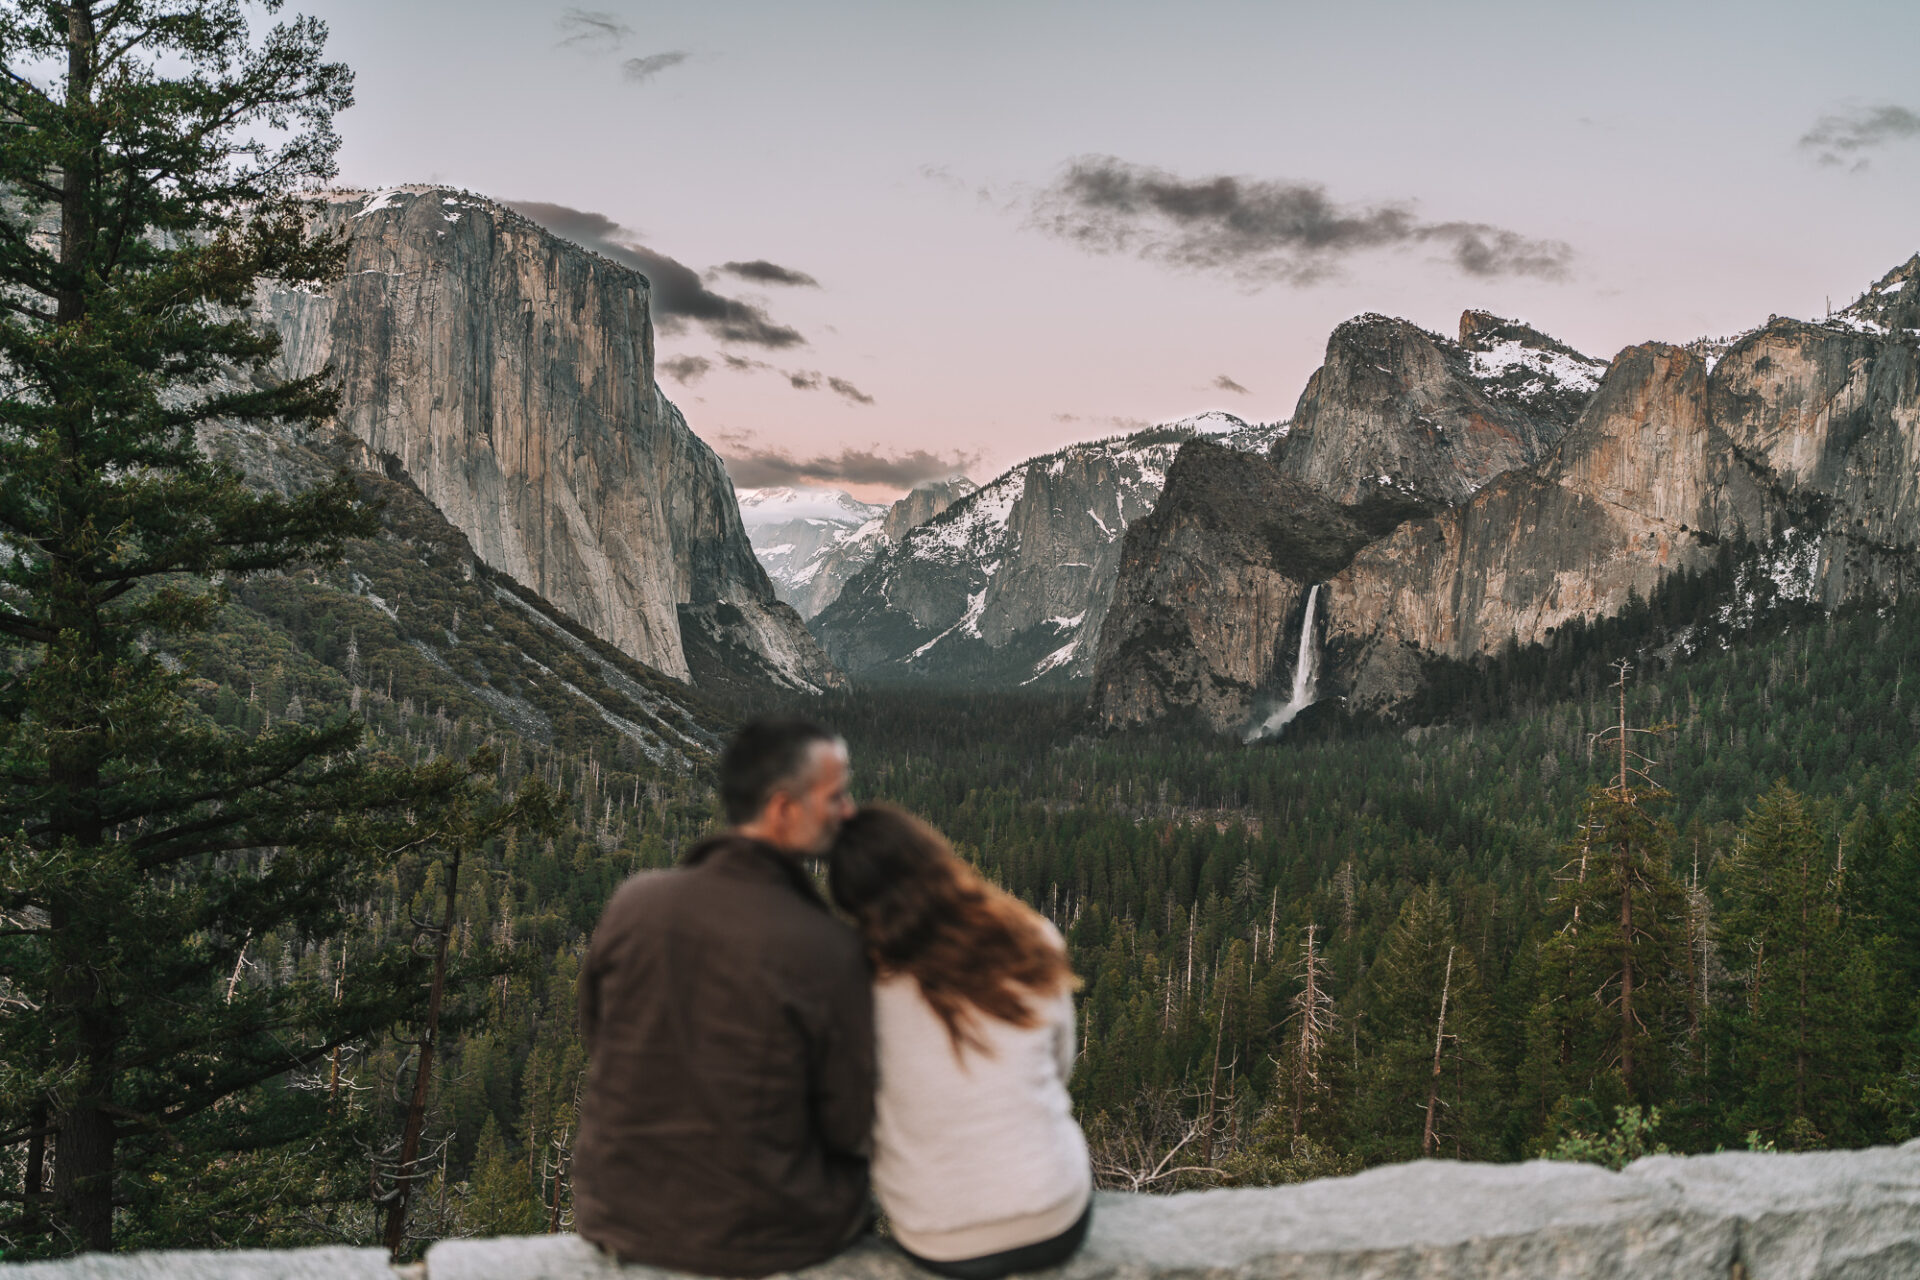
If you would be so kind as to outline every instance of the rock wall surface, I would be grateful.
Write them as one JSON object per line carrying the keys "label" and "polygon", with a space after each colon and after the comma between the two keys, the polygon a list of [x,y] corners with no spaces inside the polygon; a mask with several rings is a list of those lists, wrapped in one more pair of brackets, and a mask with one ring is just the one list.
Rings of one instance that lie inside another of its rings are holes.
{"label": "rock wall surface", "polygon": [[1570,619],[1611,615],[1675,570],[1707,564],[1722,541],[1776,548],[1787,591],[1825,606],[1907,590],[1920,570],[1920,256],[1884,278],[1856,307],[1829,321],[1775,320],[1738,340],[1713,366],[1689,350],[1657,344],[1628,348],[1616,358],[1593,402],[1551,456],[1534,470],[1510,473],[1461,506],[1409,524],[1362,551],[1328,587],[1328,637],[1344,668],[1338,677],[1357,706],[1387,707],[1407,695],[1410,661],[1424,654],[1463,659],[1490,653],[1511,640],[1534,643]]}
{"label": "rock wall surface", "polygon": [[1270,684],[1290,671],[1307,588],[1341,571],[1361,547],[1410,517],[1471,500],[1489,481],[1540,461],[1592,397],[1604,365],[1527,326],[1481,312],[1467,312],[1458,343],[1398,319],[1368,314],[1339,326],[1329,338],[1325,361],[1307,382],[1288,431],[1270,446],[1269,466],[1234,466],[1202,442],[1183,450],[1155,516],[1130,530],[1094,672],[1093,708],[1103,723],[1114,728],[1190,713],[1218,732],[1243,728]]}
{"label": "rock wall surface", "polygon": [[[1309,1280],[1903,1280],[1920,1274],[1920,1142],[1902,1147],[1786,1155],[1741,1153],[1641,1159],[1620,1173],[1574,1164],[1483,1165],[1430,1161],[1378,1168],[1355,1176],[1273,1188],[1206,1191],[1159,1197],[1102,1193],[1097,1197],[1090,1236],[1079,1255],[1051,1274],[1066,1280],[1235,1280],[1280,1276]],[[603,1280],[613,1277],[666,1277],[675,1273],[615,1262],[575,1236],[441,1241],[414,1267],[389,1267],[380,1250],[333,1249],[100,1256],[14,1268],[22,1280]],[[869,1239],[835,1259],[795,1274],[814,1280],[910,1280],[925,1275],[890,1246]]]}
{"label": "rock wall surface", "polygon": [[1289,434],[1274,446],[1274,458],[1284,471],[1337,501],[1350,503],[1383,489],[1433,503],[1462,502],[1497,474],[1537,462],[1556,441],[1595,387],[1603,365],[1527,327],[1476,311],[1464,315],[1458,344],[1402,320],[1369,314],[1341,324],[1330,336],[1323,364],[1311,377],[1297,404]]}
{"label": "rock wall surface", "polygon": [[1333,574],[1398,513],[1377,498],[1365,507],[1344,507],[1282,471],[1271,460],[1196,440],[1181,449],[1168,472],[1166,486],[1152,513],[1128,529],[1110,608],[1100,638],[1094,681],[1094,700],[1108,726],[1191,714],[1216,731],[1229,732],[1244,723],[1258,691],[1284,679],[1290,670],[1309,586]]}
{"label": "rock wall surface", "polygon": [[347,237],[347,273],[327,292],[275,291],[262,295],[259,309],[284,337],[280,374],[298,377],[332,364],[343,392],[338,423],[379,454],[390,457],[473,546],[485,564],[515,579],[629,655],[683,680],[691,675],[683,625],[699,625],[722,602],[751,617],[765,668],[785,684],[815,689],[840,679],[791,609],[779,602],[747,539],[722,465],[655,385],[648,282],[638,274],[568,243],[488,200],[435,187],[408,187],[330,197],[318,218],[321,229]]}

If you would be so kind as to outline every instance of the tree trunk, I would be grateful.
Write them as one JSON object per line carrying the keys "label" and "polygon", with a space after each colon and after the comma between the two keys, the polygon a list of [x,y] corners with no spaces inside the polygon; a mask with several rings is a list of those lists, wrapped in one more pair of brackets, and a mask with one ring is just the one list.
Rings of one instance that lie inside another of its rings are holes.
{"label": "tree trunk", "polygon": [[1432,1156],[1435,1140],[1436,1117],[1443,1072],[1443,1051],[1447,1006],[1450,993],[1450,981],[1455,947],[1449,946],[1437,1023],[1435,1043],[1422,1143],[1422,1156]]}
{"label": "tree trunk", "polygon": [[1626,864],[1622,870],[1621,907],[1620,920],[1622,933],[1621,1002],[1621,1068],[1623,1082],[1630,1094],[1633,1087],[1633,1071],[1634,1022],[1633,1005],[1635,972],[1633,949],[1633,907],[1632,852],[1630,844],[1622,853]]}
{"label": "tree trunk", "polygon": [[443,916],[436,943],[435,962],[424,1031],[419,1042],[419,1060],[403,1135],[394,1188],[385,1225],[384,1245],[396,1259],[405,1239],[405,1225],[420,1144],[444,990],[447,955],[456,910],[461,851],[456,847],[448,854]]}

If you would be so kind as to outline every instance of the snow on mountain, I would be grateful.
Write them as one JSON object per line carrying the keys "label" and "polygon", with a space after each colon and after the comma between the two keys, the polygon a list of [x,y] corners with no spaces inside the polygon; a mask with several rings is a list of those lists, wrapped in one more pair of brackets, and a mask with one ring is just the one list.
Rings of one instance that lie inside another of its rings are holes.
{"label": "snow on mountain", "polygon": [[1226,413],[1212,412],[1117,437],[1078,444],[1022,462],[885,549],[811,624],[826,646],[851,672],[876,677],[921,677],[993,684],[1020,684],[1044,677],[1077,678],[1090,674],[1127,527],[1153,509],[1178,448],[1197,436],[1263,450],[1284,430],[1284,425],[1251,425]]}
{"label": "snow on mountain", "polygon": [[839,489],[780,487],[739,492],[741,518],[755,553],[781,600],[796,607],[805,619],[810,611],[800,607],[822,559],[864,527],[883,518],[887,507],[864,503]]}
{"label": "snow on mountain", "polygon": [[863,503],[837,488],[783,487],[737,490],[742,520],[750,530],[758,526],[783,524],[802,519],[819,519],[834,523],[856,526],[885,512],[886,506]]}

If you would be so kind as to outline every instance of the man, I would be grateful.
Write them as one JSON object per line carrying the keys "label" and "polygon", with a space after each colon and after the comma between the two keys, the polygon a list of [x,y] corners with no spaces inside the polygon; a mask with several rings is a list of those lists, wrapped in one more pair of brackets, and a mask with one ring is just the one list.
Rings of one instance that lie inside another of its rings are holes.
{"label": "man", "polygon": [[594,934],[579,982],[580,1019],[590,1063],[573,1163],[575,1222],[581,1235],[626,1260],[712,1275],[755,1276],[812,1265],[846,1246],[867,1221],[867,1155],[874,1097],[870,975],[857,937],[831,914],[806,873],[803,860],[824,853],[852,809],[845,744],[814,724],[786,719],[743,726],[720,758],[719,784],[729,830],[694,847],[676,869],[638,874],[616,891]]}

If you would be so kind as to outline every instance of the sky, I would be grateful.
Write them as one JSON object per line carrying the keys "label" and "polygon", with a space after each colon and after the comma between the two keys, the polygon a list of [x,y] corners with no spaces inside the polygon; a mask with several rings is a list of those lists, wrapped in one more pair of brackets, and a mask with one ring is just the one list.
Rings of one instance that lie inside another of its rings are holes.
{"label": "sky", "polygon": [[1601,358],[1637,342],[1734,334],[1779,315],[1819,316],[1920,250],[1920,3],[1870,3],[1314,3],[804,0],[551,4],[530,0],[290,0],[330,24],[330,51],[356,70],[356,105],[339,118],[341,184],[449,183],[510,203],[566,236],[646,269],[653,282],[660,383],[743,486],[834,484],[873,502],[957,469],[982,482],[1029,455],[1213,408],[1263,422],[1288,418],[1335,324],[1378,311],[1451,334],[1467,307],[1519,318]]}

